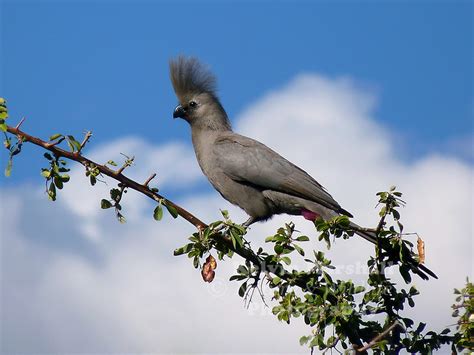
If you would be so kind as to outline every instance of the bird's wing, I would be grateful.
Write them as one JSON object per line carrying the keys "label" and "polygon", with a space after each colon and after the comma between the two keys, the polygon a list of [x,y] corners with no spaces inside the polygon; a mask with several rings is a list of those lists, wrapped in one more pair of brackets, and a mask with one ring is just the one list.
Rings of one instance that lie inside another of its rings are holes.
{"label": "bird's wing", "polygon": [[263,144],[252,139],[233,133],[223,135],[216,140],[214,147],[214,157],[218,165],[226,175],[236,181],[240,181],[262,189],[269,189],[278,191],[303,198],[320,204],[335,211],[353,217],[350,213],[344,210],[323,187],[307,173],[281,156],[277,153]]}

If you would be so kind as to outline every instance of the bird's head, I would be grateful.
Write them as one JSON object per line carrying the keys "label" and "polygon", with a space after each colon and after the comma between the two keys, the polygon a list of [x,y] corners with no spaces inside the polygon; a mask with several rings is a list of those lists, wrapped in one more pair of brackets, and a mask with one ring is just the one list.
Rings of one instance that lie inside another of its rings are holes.
{"label": "bird's head", "polygon": [[192,127],[211,129],[230,129],[230,124],[226,114],[216,95],[216,80],[214,75],[195,58],[188,58],[180,56],[170,61],[170,78],[175,92],[179,102],[173,113],[173,118],[182,118],[188,122]]}

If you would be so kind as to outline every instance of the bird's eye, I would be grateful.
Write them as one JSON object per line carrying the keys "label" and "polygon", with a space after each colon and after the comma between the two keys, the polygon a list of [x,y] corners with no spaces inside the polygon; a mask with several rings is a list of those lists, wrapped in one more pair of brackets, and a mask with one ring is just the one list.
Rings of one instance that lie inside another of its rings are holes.
{"label": "bird's eye", "polygon": [[195,101],[191,101],[189,104],[189,106],[193,108],[197,106],[197,103]]}

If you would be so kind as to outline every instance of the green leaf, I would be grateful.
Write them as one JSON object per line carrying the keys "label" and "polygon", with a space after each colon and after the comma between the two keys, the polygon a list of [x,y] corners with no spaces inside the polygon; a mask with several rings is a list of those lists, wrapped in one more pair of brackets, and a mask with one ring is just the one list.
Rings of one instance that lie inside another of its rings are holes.
{"label": "green leaf", "polygon": [[126,220],[124,216],[119,212],[117,212],[117,218],[119,222],[123,224],[126,223]]}
{"label": "green leaf", "polygon": [[69,145],[72,151],[80,151],[81,147],[81,145],[72,135],[68,135],[67,138]]}
{"label": "green leaf", "polygon": [[167,209],[170,214],[173,218],[177,218],[178,217],[178,213],[175,207],[167,204],[168,203],[164,203],[164,205]]}
{"label": "green leaf", "polygon": [[7,132],[7,124],[3,122],[4,123],[0,123],[0,130],[4,132]]}
{"label": "green leaf", "polygon": [[243,265],[239,265],[238,269],[237,267],[237,272],[240,274],[244,275],[248,275],[249,274],[249,270]]}
{"label": "green leaf", "polygon": [[305,236],[300,236],[295,239],[298,241],[308,241],[310,240],[309,237]]}
{"label": "green leaf", "polygon": [[107,209],[112,207],[112,205],[110,201],[105,199],[102,199],[101,202],[101,208],[103,209]]}
{"label": "green leaf", "polygon": [[12,159],[10,158],[7,163],[7,165],[5,169],[5,176],[8,177],[11,175],[12,165]]}
{"label": "green leaf", "polygon": [[247,282],[243,283],[240,287],[238,291],[238,293],[240,297],[244,297],[245,293],[247,289],[247,283],[245,283]]}
{"label": "green leaf", "polygon": [[45,168],[43,168],[41,172],[41,175],[45,178],[47,179],[50,178],[51,174],[50,170],[49,170]]}
{"label": "green leaf", "polygon": [[299,342],[301,346],[305,344],[309,341],[311,337],[309,336],[302,336],[299,340]]}
{"label": "green leaf", "polygon": [[112,188],[110,191],[110,193],[111,199],[115,201],[119,201],[121,196],[120,190],[116,188]]}
{"label": "green leaf", "polygon": [[163,211],[162,206],[163,205],[159,204],[155,207],[153,214],[153,218],[157,221],[159,221],[161,220],[163,216]]}
{"label": "green leaf", "polygon": [[293,244],[294,247],[301,256],[304,256],[305,254],[304,250],[299,246],[295,244]]}
{"label": "green leaf", "polygon": [[284,248],[283,247],[281,244],[277,244],[274,246],[274,250],[276,254],[280,254],[282,253]]}
{"label": "green leaf", "polygon": [[117,166],[117,162],[116,164],[113,160],[109,160],[108,159],[107,164],[114,166]]}
{"label": "green leaf", "polygon": [[63,187],[63,183],[59,176],[57,175],[55,175],[54,178],[54,183],[58,189],[62,189]]}
{"label": "green leaf", "polygon": [[180,248],[175,249],[173,253],[175,257],[180,255],[189,253],[192,249],[194,245],[193,243],[189,243],[184,246]]}
{"label": "green leaf", "polygon": [[50,154],[46,152],[45,154],[44,152],[44,157],[49,160],[53,160],[53,158]]}
{"label": "green leaf", "polygon": [[424,329],[426,325],[426,323],[420,322],[416,330],[415,329],[415,333],[419,333],[418,334],[422,332]]}
{"label": "green leaf", "polygon": [[285,256],[286,257],[282,257],[281,260],[282,261],[286,264],[289,265],[291,264],[291,259],[289,257]]}
{"label": "green leaf", "polygon": [[242,238],[234,228],[231,228],[230,230],[230,234],[231,238],[234,248],[237,248],[237,246],[242,247],[243,247],[244,243],[243,239]]}
{"label": "green leaf", "polygon": [[48,191],[48,197],[51,201],[55,201],[56,199],[56,188],[54,184],[55,183],[51,183],[49,188]]}
{"label": "green leaf", "polygon": [[61,137],[63,137],[63,135],[58,133],[56,134],[54,134],[49,137],[49,140],[52,141],[57,139]]}

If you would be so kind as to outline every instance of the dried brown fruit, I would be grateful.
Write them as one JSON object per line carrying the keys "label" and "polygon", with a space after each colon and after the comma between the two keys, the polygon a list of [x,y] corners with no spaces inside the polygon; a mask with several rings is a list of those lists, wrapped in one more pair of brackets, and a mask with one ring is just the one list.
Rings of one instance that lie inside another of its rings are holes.
{"label": "dried brown fruit", "polygon": [[209,255],[206,259],[201,272],[202,277],[205,282],[212,282],[215,276],[214,268],[215,270],[217,266],[217,263],[215,259],[212,255]]}
{"label": "dried brown fruit", "polygon": [[209,255],[206,260],[206,263],[210,263],[211,267],[213,270],[217,268],[217,263],[215,259],[212,255]]}
{"label": "dried brown fruit", "polygon": [[419,237],[418,236],[417,243],[417,247],[419,258],[419,263],[422,264],[425,262],[425,244],[423,240]]}
{"label": "dried brown fruit", "polygon": [[206,260],[206,262],[203,266],[201,273],[202,277],[205,282],[212,282],[215,276],[215,273],[212,268],[211,263],[208,263]]}

